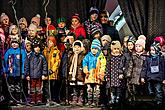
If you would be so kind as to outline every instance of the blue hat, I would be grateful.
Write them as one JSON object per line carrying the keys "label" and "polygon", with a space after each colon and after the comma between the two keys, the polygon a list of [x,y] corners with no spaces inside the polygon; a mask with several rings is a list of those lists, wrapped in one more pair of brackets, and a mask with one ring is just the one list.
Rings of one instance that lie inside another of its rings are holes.
{"label": "blue hat", "polygon": [[97,39],[95,39],[92,41],[91,48],[96,48],[100,50],[101,50],[101,44],[99,40]]}

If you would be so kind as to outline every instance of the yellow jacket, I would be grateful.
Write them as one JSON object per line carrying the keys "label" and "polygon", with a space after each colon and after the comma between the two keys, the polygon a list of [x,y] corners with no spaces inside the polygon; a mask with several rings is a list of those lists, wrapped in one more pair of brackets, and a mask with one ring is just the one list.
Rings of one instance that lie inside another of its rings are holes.
{"label": "yellow jacket", "polygon": [[[52,71],[52,74],[48,73],[50,74],[49,77],[50,81],[51,80],[58,80],[59,78],[59,68],[61,60],[60,57],[60,52],[57,47],[57,46],[53,47],[51,49],[45,48],[43,52],[43,53],[46,58],[48,65],[48,72],[51,71]],[[47,80],[48,78],[48,77],[46,78]]]}

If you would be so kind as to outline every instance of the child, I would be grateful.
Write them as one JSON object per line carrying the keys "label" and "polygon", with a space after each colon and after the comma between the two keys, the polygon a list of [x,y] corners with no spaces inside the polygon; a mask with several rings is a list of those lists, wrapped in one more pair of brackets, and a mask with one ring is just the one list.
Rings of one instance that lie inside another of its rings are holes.
{"label": "child", "polygon": [[93,34],[92,29],[95,28],[101,31],[101,33],[103,33],[102,30],[102,26],[99,22],[98,20],[98,16],[99,12],[97,8],[93,7],[91,7],[89,12],[90,16],[89,19],[84,22],[84,26],[86,30],[87,36],[87,40],[88,38],[91,42],[93,39],[93,37],[91,36],[92,32]]}
{"label": "child", "polygon": [[82,62],[85,55],[84,56],[83,49],[84,49],[83,46],[82,42],[78,40],[76,40],[73,44],[72,49],[73,47],[73,52],[69,59],[69,82],[71,83],[69,83],[72,90],[71,97],[72,97],[71,102],[71,104],[75,105],[76,104],[82,106],[83,104],[83,98],[84,88],[83,90],[84,86],[85,74],[83,73],[82,66]]}
{"label": "child", "polygon": [[5,54],[4,59],[4,73],[6,74],[7,80],[9,85],[8,86],[9,92],[11,92],[11,94],[16,100],[15,100],[12,98],[10,98],[10,102],[8,103],[12,104],[16,102],[14,101],[20,101],[21,99],[21,90],[22,90],[20,81],[22,80],[20,79],[24,77],[24,64],[26,57],[26,55],[25,51],[19,48],[19,40],[17,39],[12,39],[11,42],[11,48],[8,49]]}
{"label": "child", "polygon": [[123,40],[123,46],[122,47],[124,52],[127,52],[128,51],[127,44],[129,37],[130,36],[125,36]]}
{"label": "child", "polygon": [[37,26],[33,24],[30,24],[28,28],[28,35],[26,39],[30,41],[31,42],[33,42],[34,39],[37,38],[38,34],[37,36]]}
{"label": "child", "polygon": [[26,58],[25,65],[25,70],[26,78],[29,82],[30,80],[30,92],[31,102],[29,103],[34,104],[41,104],[42,100],[42,80],[44,80],[47,75],[47,63],[45,57],[41,54],[40,49],[40,45],[41,45],[39,41],[40,40],[34,40],[32,46],[33,44],[33,49],[34,49],[32,53],[31,53],[29,58]]}
{"label": "child", "polygon": [[133,51],[132,58],[129,63],[127,75],[127,77],[131,78],[130,79],[130,86],[131,96],[133,99],[134,101],[136,97],[134,96],[136,95],[142,95],[144,91],[145,90],[141,88],[144,86],[141,85],[140,80],[141,72],[143,64],[146,59],[145,47],[145,43],[146,37],[144,35],[140,35],[138,38],[138,39],[135,44],[135,51],[134,53]]}
{"label": "child", "polygon": [[[50,78],[46,77],[46,80],[50,80],[50,94],[51,92],[50,96],[51,95],[50,99],[51,98],[50,100],[57,102],[59,102],[59,86],[60,88],[59,83],[60,79],[59,78],[59,68],[61,60],[60,57],[61,59],[60,54],[60,52],[57,47],[56,42],[56,40],[54,36],[49,36],[48,39],[48,46],[44,49],[43,53],[46,58],[46,59],[48,63],[48,67],[49,77]],[[43,89],[49,89],[47,86],[46,88]],[[46,95],[48,94],[49,96],[49,93],[44,94]]]}
{"label": "child", "polygon": [[[113,104],[117,103],[117,104],[121,101],[122,93],[122,83],[123,83],[121,79],[123,79],[124,75],[119,71],[120,65],[122,58],[122,49],[121,45],[119,41],[112,41],[111,46],[111,53],[109,57],[108,56],[108,60],[110,57],[110,70],[107,70],[107,72],[111,74],[109,74],[110,76],[110,78],[111,82],[110,80],[111,96],[111,103]],[[107,68],[109,68],[108,66]]]}
{"label": "child", "polygon": [[26,37],[28,33],[27,25],[28,26],[26,19],[26,17],[25,19],[24,17],[20,19],[19,22],[19,26],[21,33],[20,31],[22,38],[23,39],[25,40]]}
{"label": "child", "polygon": [[88,100],[87,105],[92,106],[94,106],[98,104],[98,101],[100,93],[100,83],[101,85],[104,78],[104,75],[106,63],[106,61],[105,57],[101,51],[101,45],[99,40],[98,39],[94,39],[92,42],[91,47],[91,52],[88,52],[88,53],[83,60],[83,72],[86,74],[85,79],[85,83],[87,86],[87,96]]}
{"label": "child", "polygon": [[72,16],[71,23],[70,31],[74,33],[75,33],[76,37],[76,40],[81,40],[81,41],[86,38],[86,33],[84,28],[81,24],[80,22],[80,18],[78,14],[76,14]]}
{"label": "child", "polygon": [[165,82],[164,76],[163,78],[164,74],[164,59],[160,54],[160,48],[157,46],[160,45],[155,43],[151,45],[150,50],[150,56],[146,58],[146,59],[143,66],[141,73],[141,82],[143,83],[147,82],[148,83],[148,87],[149,93],[150,95],[154,95],[155,92],[155,97],[157,104],[161,104],[163,100],[163,92],[162,88],[163,86],[162,84],[164,80]]}

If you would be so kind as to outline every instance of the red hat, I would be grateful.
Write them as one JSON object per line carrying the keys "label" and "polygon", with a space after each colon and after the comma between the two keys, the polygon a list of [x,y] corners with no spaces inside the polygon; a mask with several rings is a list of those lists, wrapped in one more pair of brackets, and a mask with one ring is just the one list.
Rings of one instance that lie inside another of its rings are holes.
{"label": "red hat", "polygon": [[72,19],[75,18],[80,21],[80,19],[79,14],[75,13],[72,17]]}
{"label": "red hat", "polygon": [[56,40],[54,36],[50,36],[49,35],[48,40],[51,40],[54,44],[55,46],[56,44]]}
{"label": "red hat", "polygon": [[49,25],[48,28],[48,30],[56,30],[54,26],[53,25]]}
{"label": "red hat", "polygon": [[165,42],[165,40],[163,36],[158,36],[154,38],[154,41],[159,42],[160,46],[164,46],[163,45]]}

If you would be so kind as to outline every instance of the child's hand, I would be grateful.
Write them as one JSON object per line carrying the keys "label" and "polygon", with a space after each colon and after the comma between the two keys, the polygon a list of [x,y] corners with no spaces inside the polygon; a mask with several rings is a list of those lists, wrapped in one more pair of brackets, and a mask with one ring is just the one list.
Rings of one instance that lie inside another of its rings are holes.
{"label": "child's hand", "polygon": [[123,79],[124,77],[123,73],[122,75],[121,73],[119,76],[119,79]]}
{"label": "child's hand", "polygon": [[26,78],[29,82],[30,78],[28,75]]}
{"label": "child's hand", "polygon": [[165,84],[165,80],[164,79],[162,83]]}
{"label": "child's hand", "polygon": [[42,80],[45,80],[46,78],[43,74],[42,76]]}
{"label": "child's hand", "polygon": [[145,79],[143,78],[141,78],[141,82],[144,83],[145,83]]}

